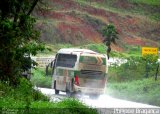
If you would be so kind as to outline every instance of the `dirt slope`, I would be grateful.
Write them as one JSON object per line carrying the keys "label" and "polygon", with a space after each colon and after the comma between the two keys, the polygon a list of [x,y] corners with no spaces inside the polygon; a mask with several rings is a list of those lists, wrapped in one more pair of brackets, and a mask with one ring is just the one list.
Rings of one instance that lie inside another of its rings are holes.
{"label": "dirt slope", "polygon": [[[40,18],[38,22],[37,27],[42,31],[41,40],[52,44],[57,43],[69,43],[75,45],[80,45],[89,43],[93,42],[97,43],[101,43],[103,39],[101,32],[102,27],[108,25],[106,24],[112,23],[116,26],[119,36],[118,45],[116,46],[113,45],[113,48],[118,51],[123,50],[125,44],[126,45],[131,45],[152,46],[156,46],[159,44],[156,42],[160,41],[160,23],[155,21],[154,22],[149,20],[142,16],[138,16],[127,14],[113,12],[102,8],[98,8],[91,4],[84,4],[76,1],[79,1],[77,0],[48,0],[48,9],[38,13],[33,14],[39,18]],[[127,1],[126,4],[118,3],[114,5],[118,5],[118,6],[123,8],[127,8],[131,7],[127,4]],[[103,2],[103,0],[99,1],[95,0],[95,2]]]}

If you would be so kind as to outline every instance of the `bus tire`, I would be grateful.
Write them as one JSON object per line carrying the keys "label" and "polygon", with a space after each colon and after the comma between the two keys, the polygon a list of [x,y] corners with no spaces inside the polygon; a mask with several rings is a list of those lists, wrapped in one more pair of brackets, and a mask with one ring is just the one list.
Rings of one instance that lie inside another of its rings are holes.
{"label": "bus tire", "polygon": [[74,94],[74,79],[72,77],[71,84],[72,91]]}
{"label": "bus tire", "polygon": [[68,91],[66,91],[67,98],[68,97],[76,98],[74,97],[76,97],[76,93]]}
{"label": "bus tire", "polygon": [[66,92],[67,97],[71,97],[72,95],[72,94],[68,89]]}
{"label": "bus tire", "polygon": [[56,81],[54,81],[54,84],[55,94],[59,94],[59,90],[56,89]]}
{"label": "bus tire", "polygon": [[55,88],[55,94],[58,95],[59,94],[59,90],[56,90]]}
{"label": "bus tire", "polygon": [[72,89],[72,84],[68,83],[67,82],[66,89],[66,93],[67,97],[74,97],[74,95]]}

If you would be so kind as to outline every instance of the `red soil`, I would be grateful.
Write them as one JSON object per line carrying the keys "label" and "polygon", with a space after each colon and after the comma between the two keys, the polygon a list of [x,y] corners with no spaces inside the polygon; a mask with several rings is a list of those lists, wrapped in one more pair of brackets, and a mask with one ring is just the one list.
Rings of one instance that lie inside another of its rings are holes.
{"label": "red soil", "polygon": [[132,45],[139,45],[144,46],[145,45],[145,41],[143,40],[139,37],[124,37],[123,39],[127,44]]}
{"label": "red soil", "polygon": [[118,52],[120,52],[124,51],[124,49],[117,45],[113,44],[111,46],[112,50],[114,50]]}
{"label": "red soil", "polygon": [[[146,28],[151,27],[146,25],[148,24],[143,20],[139,18],[131,16],[122,16],[118,14],[107,11],[102,9],[98,9],[88,5],[83,6],[73,0],[51,0],[56,6],[60,6],[62,7],[58,8],[58,11],[46,11],[45,13],[45,17],[60,21],[61,21],[58,25],[57,27],[61,32],[63,36],[64,41],[77,44],[81,42],[82,41],[81,40],[85,41],[93,41],[98,43],[102,41],[103,38],[102,38],[101,34],[96,31],[97,30],[87,23],[86,23],[84,19],[77,16],[72,15],[71,13],[67,13],[66,11],[70,12],[71,11],[75,11],[85,12],[91,15],[96,17],[100,17],[104,23],[112,23],[115,25],[118,32],[122,41],[123,41],[130,45],[139,45],[143,46],[147,45],[146,41],[141,38],[140,36],[144,36],[142,35],[146,33]],[[112,46],[113,48],[118,51],[122,51],[123,49],[117,46],[113,45]],[[122,5],[126,5],[124,6],[128,7],[127,4],[119,4],[120,6]],[[103,2],[103,0],[93,0],[96,1]],[[78,34],[79,39],[75,38],[77,37]],[[149,34],[148,34],[146,35],[151,35]],[[80,40],[80,41],[76,41],[79,40]]]}
{"label": "red soil", "polygon": [[[80,35],[81,39],[84,40],[83,43],[86,39],[87,42],[87,40],[92,41],[99,43],[102,42],[102,36],[92,28],[89,26],[87,26],[83,24],[79,25],[69,24],[64,23],[60,23],[58,27],[61,32],[62,30],[62,35],[63,33],[64,37],[67,31],[68,33],[73,35],[73,37],[77,37],[75,36],[77,35],[75,34]],[[66,42],[68,39],[65,39]],[[66,36],[65,38],[67,38]],[[77,38],[73,38],[75,39]]]}

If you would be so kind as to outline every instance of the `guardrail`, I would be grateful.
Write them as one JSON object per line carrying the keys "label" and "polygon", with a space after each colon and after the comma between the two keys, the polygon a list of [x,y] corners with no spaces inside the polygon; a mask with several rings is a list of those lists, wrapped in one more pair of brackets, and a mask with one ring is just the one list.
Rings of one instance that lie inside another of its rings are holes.
{"label": "guardrail", "polygon": [[33,61],[34,60],[37,64],[38,62],[38,67],[45,67],[54,60],[55,57],[53,56],[49,57],[31,57]]}

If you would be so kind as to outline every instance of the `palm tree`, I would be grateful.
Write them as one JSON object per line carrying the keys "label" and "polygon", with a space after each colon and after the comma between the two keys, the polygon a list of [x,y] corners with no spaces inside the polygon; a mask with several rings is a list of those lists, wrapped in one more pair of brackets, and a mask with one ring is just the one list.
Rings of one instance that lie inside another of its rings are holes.
{"label": "palm tree", "polygon": [[116,39],[118,39],[118,35],[117,37],[118,33],[115,28],[114,25],[110,24],[109,24],[102,29],[102,34],[104,38],[103,43],[106,43],[104,44],[108,47],[107,50],[107,55],[109,60],[109,55],[111,51],[111,43],[117,44],[116,43]]}

